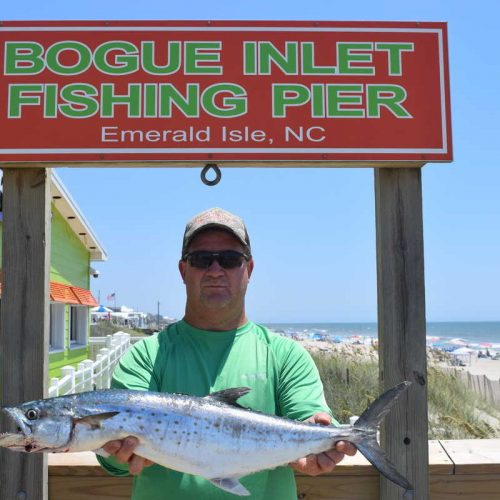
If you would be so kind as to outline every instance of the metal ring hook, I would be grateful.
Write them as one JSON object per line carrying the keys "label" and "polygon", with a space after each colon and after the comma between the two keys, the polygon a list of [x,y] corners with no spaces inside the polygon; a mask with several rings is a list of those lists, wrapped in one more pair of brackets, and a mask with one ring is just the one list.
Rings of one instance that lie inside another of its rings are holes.
{"label": "metal ring hook", "polygon": [[[212,163],[210,164],[206,164],[204,168],[202,169],[201,174],[201,179],[204,184],[209,186],[213,186],[217,184],[218,184],[221,179],[222,176],[221,171],[217,165],[218,164]],[[207,175],[210,170],[213,170],[215,174],[215,178],[212,180],[208,180]]]}

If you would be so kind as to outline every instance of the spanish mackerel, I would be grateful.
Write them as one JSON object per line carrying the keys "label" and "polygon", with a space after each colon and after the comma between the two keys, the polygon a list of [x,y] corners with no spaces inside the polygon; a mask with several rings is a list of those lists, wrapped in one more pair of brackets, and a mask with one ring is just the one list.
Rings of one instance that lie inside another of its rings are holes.
{"label": "spanish mackerel", "polygon": [[0,433],[0,446],[16,451],[32,453],[43,452],[73,452],[98,450],[110,440],[122,439],[130,435],[137,437],[140,442],[134,453],[168,468],[204,477],[218,487],[236,495],[247,496],[251,493],[239,482],[240,478],[258,471],[290,463],[309,454],[315,454],[331,449],[337,441],[349,441],[387,478],[407,490],[412,490],[410,483],[396,469],[376,442],[376,432],[378,425],[410,382],[404,382],[388,390],[372,403],[354,424],[348,427],[336,427],[296,421],[257,412],[241,407],[236,401],[251,390],[245,387],[227,389],[202,397],[162,393],[121,390],[101,390],[34,401],[3,409],[18,426],[18,433]]}

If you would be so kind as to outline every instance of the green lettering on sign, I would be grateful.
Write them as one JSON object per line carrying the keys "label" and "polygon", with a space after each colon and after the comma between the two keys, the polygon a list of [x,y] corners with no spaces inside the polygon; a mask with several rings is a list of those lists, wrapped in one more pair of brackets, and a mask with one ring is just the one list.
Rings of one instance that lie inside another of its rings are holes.
{"label": "green lettering on sign", "polygon": [[361,94],[363,90],[363,85],[359,84],[347,85],[336,85],[332,84],[327,86],[328,103],[327,110],[327,117],[364,117],[365,113],[364,109],[351,108],[347,107],[348,104],[353,105],[362,105],[362,95],[355,95],[357,94]]}
{"label": "green lettering on sign", "polygon": [[380,117],[380,110],[383,106],[399,118],[410,118],[413,116],[400,104],[405,101],[407,96],[406,91],[403,87],[396,85],[367,85],[367,109],[369,118],[376,118]]}
{"label": "green lettering on sign", "polygon": [[45,63],[42,57],[43,53],[43,46],[34,42],[5,42],[5,58],[4,71],[6,75],[27,74],[37,74],[43,71]]}
{"label": "green lettering on sign", "polygon": [[[202,95],[201,100],[204,110],[209,114],[216,117],[235,117],[243,115],[247,112],[247,98],[245,89],[239,85],[226,83],[215,84],[206,88]],[[228,96],[223,94],[230,94]],[[221,102],[219,105],[219,99]]]}
{"label": "green lettering on sign", "polygon": [[138,70],[138,53],[137,48],[134,44],[124,41],[114,41],[104,43],[97,48],[94,53],[94,63],[97,69],[103,73],[113,75],[120,75],[133,73]]}
{"label": "green lettering on sign", "polygon": [[151,41],[144,41],[141,46],[142,58],[142,68],[148,73],[158,75],[162,75],[173,74],[179,70],[181,63],[181,42],[177,41],[169,41],[167,45],[167,62],[163,65],[157,65],[155,61],[155,43]]}
{"label": "green lettering on sign", "polygon": [[204,65],[203,62],[211,63],[216,62],[220,62],[220,52],[222,44],[218,42],[185,42],[185,74],[222,74],[222,67],[217,65]]}
{"label": "green lettering on sign", "polygon": [[[372,43],[350,42],[339,42],[337,46],[337,61],[339,74],[364,74],[371,75],[375,74],[375,68],[372,66],[353,66],[352,63],[372,63],[372,55],[373,45]],[[363,53],[359,51],[369,51]]]}
{"label": "green lettering on sign", "polygon": [[412,52],[414,49],[414,43],[391,43],[377,43],[375,47],[379,51],[388,51],[388,61],[389,75],[394,76],[398,76],[402,75],[402,57],[401,52],[406,51]]}
{"label": "green lettering on sign", "polygon": [[21,110],[23,106],[40,105],[44,87],[43,84],[13,84],[9,86],[8,118],[21,118]]}
{"label": "green lettering on sign", "polygon": [[275,64],[284,74],[294,75],[298,73],[298,66],[297,62],[298,58],[298,53],[297,42],[285,42],[285,51],[284,55],[272,42],[259,42],[259,74],[271,74],[271,63]]}
{"label": "green lettering on sign", "polygon": [[273,87],[273,102],[272,106],[273,112],[273,117],[286,117],[287,108],[291,106],[302,106],[310,100],[310,93],[308,88],[299,84],[275,84]]}
{"label": "green lettering on sign", "polygon": [[[62,75],[74,75],[82,73],[89,68],[92,62],[92,55],[90,49],[82,43],[70,41],[65,41],[56,43],[49,47],[46,53],[46,63],[48,68],[54,73]],[[60,60],[64,58],[64,52],[69,53],[76,53],[77,59],[75,63],[62,64]]]}
{"label": "green lettering on sign", "polygon": [[99,109],[98,101],[91,96],[98,96],[98,90],[93,85],[81,83],[83,84],[69,84],[62,88],[61,93],[61,98],[66,102],[60,105],[60,109],[61,113],[70,118],[86,118],[95,115]]}

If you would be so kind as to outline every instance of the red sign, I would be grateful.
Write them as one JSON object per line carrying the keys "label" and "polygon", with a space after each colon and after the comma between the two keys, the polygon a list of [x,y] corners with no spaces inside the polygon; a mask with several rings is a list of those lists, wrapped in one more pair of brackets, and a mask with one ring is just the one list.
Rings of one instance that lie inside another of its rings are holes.
{"label": "red sign", "polygon": [[4,22],[0,28],[2,71],[0,82],[0,162],[153,162],[164,161],[255,162],[272,165],[276,162],[298,162],[304,164],[379,161],[452,161],[446,25],[442,23],[294,22],[201,21],[149,22],[41,22]]}

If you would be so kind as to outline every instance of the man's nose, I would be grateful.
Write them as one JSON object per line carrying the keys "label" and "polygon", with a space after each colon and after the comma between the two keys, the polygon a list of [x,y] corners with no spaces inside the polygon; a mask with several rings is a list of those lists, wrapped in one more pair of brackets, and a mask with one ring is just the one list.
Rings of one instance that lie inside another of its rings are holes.
{"label": "man's nose", "polygon": [[214,259],[211,263],[206,272],[213,275],[214,274],[218,275],[223,274],[223,269],[222,267],[216,259]]}

